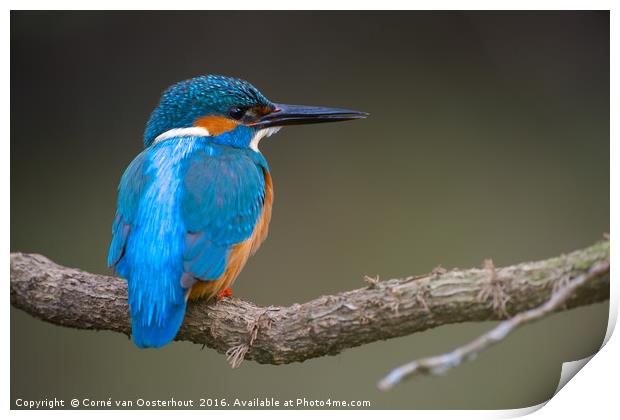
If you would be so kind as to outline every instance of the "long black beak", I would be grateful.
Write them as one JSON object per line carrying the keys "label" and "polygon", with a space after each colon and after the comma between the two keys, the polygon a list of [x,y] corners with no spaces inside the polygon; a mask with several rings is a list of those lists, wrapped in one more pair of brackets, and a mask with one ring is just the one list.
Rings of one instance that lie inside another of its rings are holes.
{"label": "long black beak", "polygon": [[363,112],[345,109],[298,105],[275,104],[276,107],[274,111],[261,117],[258,121],[250,125],[256,128],[263,128],[279,126],[322,123],[345,121],[365,118],[370,114]]}

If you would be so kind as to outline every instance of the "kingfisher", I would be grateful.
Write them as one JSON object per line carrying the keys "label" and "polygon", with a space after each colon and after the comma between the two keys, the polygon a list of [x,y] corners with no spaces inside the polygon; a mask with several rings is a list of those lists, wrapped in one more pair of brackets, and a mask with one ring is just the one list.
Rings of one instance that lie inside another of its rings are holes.
{"label": "kingfisher", "polygon": [[255,253],[266,238],[271,217],[274,193],[269,166],[259,150],[259,141],[277,132],[282,126],[344,121],[365,118],[368,113],[345,109],[273,103],[251,84],[241,79],[216,75],[205,75],[176,83],[164,92],[157,107],[152,111],[144,132],[144,149],[127,167],[119,182],[117,209],[112,228],[112,240],[109,248],[108,266],[127,281],[133,341],[140,348],[157,348],[165,345],[174,339],[183,321],[188,301],[230,296],[233,284],[251,255]]}

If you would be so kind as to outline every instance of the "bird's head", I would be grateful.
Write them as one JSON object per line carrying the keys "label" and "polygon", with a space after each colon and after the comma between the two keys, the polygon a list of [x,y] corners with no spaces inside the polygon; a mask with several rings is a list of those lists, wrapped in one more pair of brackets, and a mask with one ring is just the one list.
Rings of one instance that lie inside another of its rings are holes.
{"label": "bird's head", "polygon": [[335,108],[279,104],[271,102],[250,83],[236,78],[212,75],[198,77],[177,83],[165,91],[158,106],[152,113],[145,130],[144,143],[146,147],[156,142],[172,137],[187,135],[210,136],[214,142],[240,148],[251,148],[258,150],[259,139],[277,132],[281,126],[342,121],[364,118],[369,114],[357,111]]}

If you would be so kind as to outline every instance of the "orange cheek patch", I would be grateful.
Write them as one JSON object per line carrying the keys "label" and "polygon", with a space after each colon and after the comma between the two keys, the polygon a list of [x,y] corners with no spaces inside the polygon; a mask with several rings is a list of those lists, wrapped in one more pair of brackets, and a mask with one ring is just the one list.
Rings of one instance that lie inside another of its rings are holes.
{"label": "orange cheek patch", "polygon": [[203,117],[195,121],[194,125],[198,127],[202,127],[206,129],[212,136],[217,136],[234,129],[239,125],[239,122],[230,119],[225,117],[215,116],[206,116],[208,117]]}

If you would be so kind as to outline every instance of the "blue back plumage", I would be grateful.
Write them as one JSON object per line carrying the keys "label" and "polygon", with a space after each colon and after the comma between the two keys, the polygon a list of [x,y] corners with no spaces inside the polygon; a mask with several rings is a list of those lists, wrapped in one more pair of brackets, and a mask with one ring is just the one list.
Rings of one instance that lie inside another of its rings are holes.
{"label": "blue back plumage", "polygon": [[249,238],[259,217],[265,192],[263,169],[268,170],[263,156],[253,151],[214,143],[211,137],[179,137],[161,141],[144,150],[130,165],[123,176],[120,184],[117,216],[113,228],[113,237],[107,262],[128,281],[128,287],[133,341],[140,347],[159,347],[173,340],[182,322],[186,307],[186,295],[191,282],[183,281],[188,277],[207,281],[216,279],[225,271],[227,254],[233,245]]}
{"label": "blue back plumage", "polygon": [[222,275],[225,269],[226,256],[231,246],[249,238],[260,215],[265,193],[265,183],[262,170],[268,166],[261,155],[250,150],[213,146],[220,153],[216,159],[207,157],[204,152],[197,153],[189,160],[185,181],[186,192],[181,203],[182,214],[188,231],[185,244],[184,265],[186,271],[203,280],[215,279]]}

